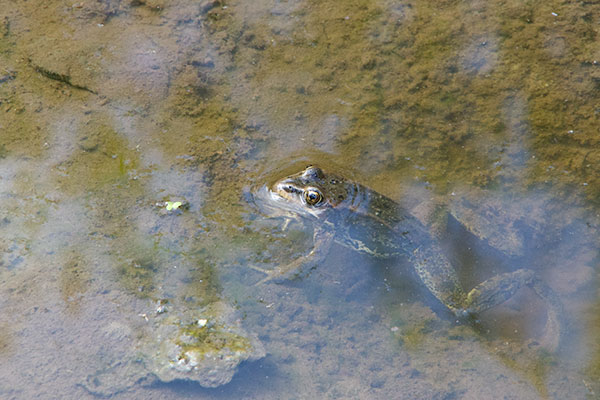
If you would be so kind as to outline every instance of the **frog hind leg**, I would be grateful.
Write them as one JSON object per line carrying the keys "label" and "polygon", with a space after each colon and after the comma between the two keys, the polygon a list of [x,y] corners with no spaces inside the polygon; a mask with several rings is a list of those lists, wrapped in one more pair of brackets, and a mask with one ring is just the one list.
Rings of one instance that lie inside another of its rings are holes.
{"label": "frog hind leg", "polygon": [[552,352],[556,351],[559,346],[563,328],[565,315],[562,303],[554,291],[542,281],[536,278],[534,278],[530,285],[537,295],[545,301],[547,309],[547,318],[543,337],[541,337],[539,341],[542,347]]}
{"label": "frog hind leg", "polygon": [[498,275],[487,280],[478,285],[467,294],[466,306],[461,312],[463,316],[480,313],[505,301],[512,297],[519,289],[525,286],[529,287],[545,302],[547,310],[547,317],[543,335],[539,340],[541,346],[550,351],[555,351],[558,347],[560,341],[562,324],[561,319],[563,314],[561,302],[551,288],[534,275],[534,271],[523,269],[512,272]]}
{"label": "frog hind leg", "polygon": [[265,269],[250,265],[251,268],[267,275],[265,278],[255,284],[258,285],[272,281],[278,283],[291,279],[302,276],[304,272],[310,269],[306,267],[315,265],[324,258],[332,243],[334,235],[333,230],[327,229],[327,225],[316,227],[313,236],[313,248],[307,255],[299,258],[285,265],[276,267],[272,269]]}

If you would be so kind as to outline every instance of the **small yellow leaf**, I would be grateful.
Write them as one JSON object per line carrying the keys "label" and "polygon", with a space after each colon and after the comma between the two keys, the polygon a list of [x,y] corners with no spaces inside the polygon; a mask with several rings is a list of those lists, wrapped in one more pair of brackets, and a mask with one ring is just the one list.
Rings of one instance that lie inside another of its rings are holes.
{"label": "small yellow leaf", "polygon": [[166,204],[166,209],[169,211],[173,210],[177,210],[182,204],[183,203],[179,201],[173,202],[167,201]]}

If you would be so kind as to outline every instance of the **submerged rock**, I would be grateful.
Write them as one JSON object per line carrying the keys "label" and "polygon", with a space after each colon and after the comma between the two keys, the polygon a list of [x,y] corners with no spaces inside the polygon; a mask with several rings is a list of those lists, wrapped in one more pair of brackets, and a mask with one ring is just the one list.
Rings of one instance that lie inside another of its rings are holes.
{"label": "submerged rock", "polygon": [[195,381],[204,387],[216,387],[228,383],[232,378],[241,362],[248,360],[256,360],[265,356],[265,350],[258,339],[243,330],[234,310],[228,304],[220,302],[212,304],[203,314],[181,318],[175,318],[168,316],[160,323],[156,330],[156,352],[149,361],[149,368],[154,375],[163,382],[169,382],[176,379],[181,379]]}
{"label": "submerged rock", "polygon": [[182,315],[172,315],[163,309],[154,316],[145,316],[151,325],[148,335],[130,357],[122,357],[88,377],[83,385],[90,393],[101,396],[109,396],[129,389],[136,385],[147,385],[157,381],[170,382],[177,379],[196,382],[203,387],[214,388],[230,382],[242,362],[257,360],[265,356],[264,347],[255,335],[248,334],[241,326],[241,322],[233,308],[224,302],[216,302],[201,310],[189,311]]}

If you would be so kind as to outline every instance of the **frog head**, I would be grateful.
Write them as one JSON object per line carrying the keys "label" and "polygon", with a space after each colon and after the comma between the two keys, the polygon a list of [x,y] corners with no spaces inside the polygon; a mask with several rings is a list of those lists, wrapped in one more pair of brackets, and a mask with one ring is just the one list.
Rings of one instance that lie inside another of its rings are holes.
{"label": "frog head", "polygon": [[278,181],[272,186],[271,191],[273,199],[285,204],[285,208],[300,214],[309,215],[320,217],[329,210],[338,206],[349,198],[350,188],[343,178],[335,175],[327,174],[317,166],[311,165],[300,172],[284,178]]}

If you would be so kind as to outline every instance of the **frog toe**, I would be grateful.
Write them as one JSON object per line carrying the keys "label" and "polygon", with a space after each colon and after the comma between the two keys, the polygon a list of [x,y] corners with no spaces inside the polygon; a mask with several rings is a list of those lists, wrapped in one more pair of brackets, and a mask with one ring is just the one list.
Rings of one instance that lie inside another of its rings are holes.
{"label": "frog toe", "polygon": [[272,281],[274,281],[282,273],[277,268],[275,269],[267,269],[259,267],[253,265],[249,265],[250,268],[254,270],[262,273],[266,275],[265,277],[253,285],[255,286],[259,285]]}

